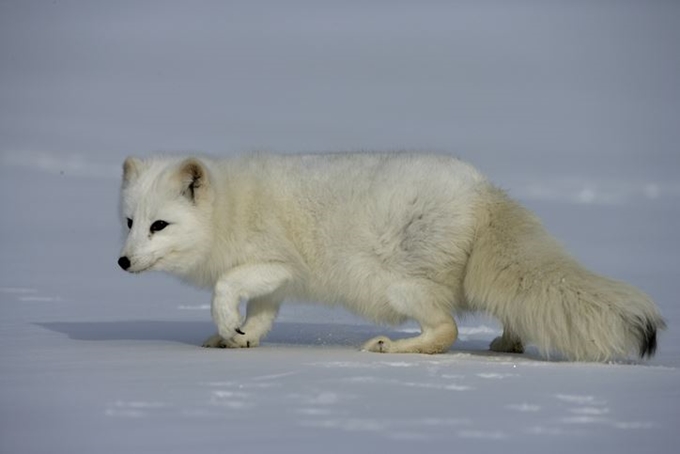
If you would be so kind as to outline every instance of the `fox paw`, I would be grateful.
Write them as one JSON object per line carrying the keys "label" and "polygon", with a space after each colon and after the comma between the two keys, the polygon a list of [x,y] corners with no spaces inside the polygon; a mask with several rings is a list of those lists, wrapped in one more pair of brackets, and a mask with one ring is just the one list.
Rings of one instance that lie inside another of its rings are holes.
{"label": "fox paw", "polygon": [[259,346],[259,339],[251,339],[246,335],[240,335],[229,339],[224,339],[222,342],[225,348],[251,348]]}
{"label": "fox paw", "polygon": [[510,353],[524,353],[524,348],[521,341],[517,339],[509,339],[505,337],[499,336],[492,341],[490,345],[490,350],[495,352]]}
{"label": "fox paw", "polygon": [[238,335],[229,339],[224,338],[218,334],[209,337],[202,345],[204,348],[251,348],[259,346],[259,339],[251,339],[246,335]]}
{"label": "fox paw", "polygon": [[361,350],[364,351],[374,352],[381,353],[388,353],[391,351],[392,341],[387,337],[383,336],[379,336],[370,340],[363,345]]}

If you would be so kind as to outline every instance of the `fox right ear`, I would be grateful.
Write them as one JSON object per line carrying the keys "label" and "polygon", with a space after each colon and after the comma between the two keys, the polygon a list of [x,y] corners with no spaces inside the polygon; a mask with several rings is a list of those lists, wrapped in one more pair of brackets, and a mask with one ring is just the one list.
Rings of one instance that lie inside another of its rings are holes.
{"label": "fox right ear", "polygon": [[128,183],[132,181],[138,177],[141,171],[142,166],[142,162],[140,159],[133,157],[129,157],[124,161],[123,168],[123,179],[124,183]]}

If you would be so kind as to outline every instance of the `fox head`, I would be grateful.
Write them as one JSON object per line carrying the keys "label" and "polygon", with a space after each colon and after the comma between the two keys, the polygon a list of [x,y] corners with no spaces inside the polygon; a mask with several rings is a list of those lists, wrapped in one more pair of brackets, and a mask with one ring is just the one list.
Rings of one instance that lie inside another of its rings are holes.
{"label": "fox head", "polygon": [[205,259],[210,247],[208,227],[212,213],[214,192],[207,167],[200,160],[193,158],[184,159],[153,158],[146,160],[130,157],[124,161],[120,205],[121,217],[127,236],[118,263],[125,271],[136,273],[148,270],[161,270],[184,276]]}

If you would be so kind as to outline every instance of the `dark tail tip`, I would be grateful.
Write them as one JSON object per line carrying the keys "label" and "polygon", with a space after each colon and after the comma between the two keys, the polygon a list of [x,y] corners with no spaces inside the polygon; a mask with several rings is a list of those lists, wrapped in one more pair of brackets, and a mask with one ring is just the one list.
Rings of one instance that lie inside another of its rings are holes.
{"label": "dark tail tip", "polygon": [[657,347],[657,328],[662,329],[666,326],[663,321],[655,321],[647,320],[640,334],[640,348],[639,352],[641,359],[646,357],[650,358],[655,354]]}

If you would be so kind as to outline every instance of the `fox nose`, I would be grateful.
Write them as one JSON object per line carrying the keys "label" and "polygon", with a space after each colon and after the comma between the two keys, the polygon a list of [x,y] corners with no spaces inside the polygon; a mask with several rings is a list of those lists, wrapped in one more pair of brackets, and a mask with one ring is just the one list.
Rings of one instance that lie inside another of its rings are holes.
{"label": "fox nose", "polygon": [[123,270],[127,270],[130,266],[131,265],[130,260],[125,256],[123,256],[118,259],[118,264]]}

